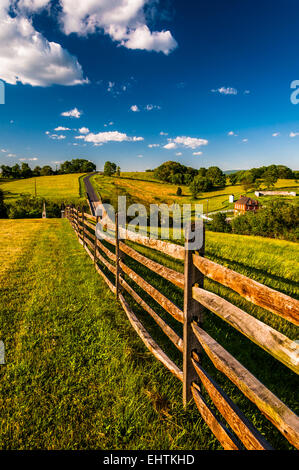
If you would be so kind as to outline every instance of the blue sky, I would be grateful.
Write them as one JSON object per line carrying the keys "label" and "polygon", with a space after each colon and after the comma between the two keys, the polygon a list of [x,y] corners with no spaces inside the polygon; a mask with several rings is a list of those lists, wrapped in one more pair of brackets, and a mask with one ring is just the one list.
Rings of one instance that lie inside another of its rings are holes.
{"label": "blue sky", "polygon": [[83,0],[79,9],[74,9],[72,0],[2,0],[0,8],[0,78],[5,82],[6,104],[0,106],[0,165],[26,161],[32,166],[50,164],[54,166],[67,159],[86,158],[95,162],[100,170],[106,160],[114,161],[124,170],[142,170],[155,167],[166,160],[175,160],[194,167],[217,165],[224,169],[235,169],[272,164],[285,164],[294,169],[299,169],[299,106],[291,103],[291,82],[299,78],[299,5],[297,0],[226,0],[193,1],[165,0]]}

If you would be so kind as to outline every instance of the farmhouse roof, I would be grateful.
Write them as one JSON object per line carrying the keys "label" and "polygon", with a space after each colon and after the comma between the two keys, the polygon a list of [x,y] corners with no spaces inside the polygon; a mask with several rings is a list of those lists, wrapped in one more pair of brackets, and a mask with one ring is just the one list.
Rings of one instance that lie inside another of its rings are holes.
{"label": "farmhouse roof", "polygon": [[238,204],[253,205],[258,205],[258,202],[253,199],[249,197],[243,196],[241,196],[237,202]]}

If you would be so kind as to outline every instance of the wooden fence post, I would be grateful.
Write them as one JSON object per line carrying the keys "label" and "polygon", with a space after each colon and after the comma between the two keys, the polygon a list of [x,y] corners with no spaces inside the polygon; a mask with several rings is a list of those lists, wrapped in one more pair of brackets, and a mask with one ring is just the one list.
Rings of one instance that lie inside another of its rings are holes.
{"label": "wooden fence post", "polygon": [[74,223],[74,206],[72,203],[71,208],[71,222],[73,230],[75,230]]}
{"label": "wooden fence post", "polygon": [[76,227],[77,235],[78,239],[80,239],[79,234],[79,208],[80,210],[79,206],[77,206],[76,219]]}
{"label": "wooden fence post", "polygon": [[[183,339],[183,403],[185,408],[192,397],[191,386],[193,381],[198,380],[198,377],[191,361],[192,351],[200,349],[199,344],[193,332],[191,324],[193,320],[195,320],[202,325],[204,308],[197,301],[192,298],[192,288],[196,283],[199,287],[203,287],[203,283],[204,277],[200,271],[194,266],[193,259],[194,250],[190,250],[190,244],[193,240],[189,240],[189,235],[187,232],[185,242],[185,255],[184,278],[185,285],[184,290],[184,316]],[[202,247],[200,250],[200,255],[204,257],[205,239],[205,232],[204,221],[203,224],[203,242]],[[195,228],[193,224],[191,230]]]}
{"label": "wooden fence post", "polygon": [[[96,229],[95,227],[95,231],[94,248],[94,265],[96,265],[97,259],[97,242]],[[97,214],[96,219],[96,226],[95,226],[96,228],[99,221],[99,217]]]}
{"label": "wooden fence post", "polygon": [[83,247],[85,247],[85,224],[84,226],[85,220],[85,206],[83,206],[82,209],[81,214],[82,214],[81,218],[82,224],[82,233],[83,243]]}
{"label": "wooden fence post", "polygon": [[119,295],[121,291],[121,287],[120,278],[122,274],[122,270],[120,266],[120,260],[121,262],[123,257],[123,253],[120,247],[120,237],[119,218],[119,214],[117,211],[115,220],[116,238],[116,293],[117,299],[119,299]]}
{"label": "wooden fence post", "polygon": [[120,270],[120,266],[119,264],[120,260],[120,256],[119,237],[119,215],[118,211],[115,215],[115,228],[116,248],[116,273],[115,278],[116,295],[117,299],[119,299],[120,287],[119,282]]}

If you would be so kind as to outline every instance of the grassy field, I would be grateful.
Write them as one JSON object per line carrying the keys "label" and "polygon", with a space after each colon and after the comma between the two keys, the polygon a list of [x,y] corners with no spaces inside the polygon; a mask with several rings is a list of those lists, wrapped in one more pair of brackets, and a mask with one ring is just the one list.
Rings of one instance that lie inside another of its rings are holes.
{"label": "grassy field", "polygon": [[[0,230],[3,235],[0,244],[2,264],[0,273],[1,297],[0,332],[6,348],[6,365],[0,367],[0,449],[7,449],[190,449],[221,449],[193,404],[185,411],[182,407],[182,386],[146,349],[131,327],[122,309],[95,271],[91,261],[79,243],[66,220],[43,220],[0,220]],[[292,262],[298,254],[298,246],[289,242],[253,237],[207,233],[207,256],[286,293],[298,297],[297,272]],[[205,329],[238,359],[295,412],[297,406],[296,393],[298,381],[294,374],[211,313],[206,313]],[[203,365],[274,446],[279,449],[291,448],[275,429],[235,387],[211,366],[207,358],[203,356]],[[240,299],[238,295],[207,280],[205,287],[221,295],[294,339],[298,339],[296,329],[281,319]],[[183,292],[127,257],[126,262],[182,308]],[[152,335],[169,355],[181,366],[181,356],[158,329],[156,324],[130,299],[134,310]],[[150,257],[182,271],[182,263],[174,261],[163,255],[140,247],[140,251]],[[132,285],[181,335],[181,327],[152,300]]]}
{"label": "grassy field", "polygon": [[194,407],[184,412],[182,405],[180,383],[157,362],[145,348],[131,327],[121,307],[115,302],[114,297],[96,273],[92,264],[66,220],[49,219],[45,220],[0,220],[0,232],[6,235],[0,239],[2,267],[0,276],[1,298],[0,331],[6,350],[6,365],[0,366],[0,449],[220,449]]}
{"label": "grassy field", "polygon": [[22,194],[26,194],[35,195],[35,182],[36,184],[36,193],[38,197],[54,200],[74,200],[79,198],[84,195],[84,189],[81,181],[84,174],[69,174],[63,175],[44,176],[40,177],[8,181],[2,179],[0,182],[0,187],[4,192],[4,197],[7,202],[15,200]]}
{"label": "grassy field", "polygon": [[[204,213],[214,211],[232,209],[234,205],[229,203],[229,195],[234,194],[236,201],[244,192],[242,185],[238,184],[234,186],[228,184],[224,189],[203,193],[194,201],[187,186],[182,186],[183,193],[181,197],[176,195],[177,185],[155,181],[151,172],[134,172],[132,173],[121,173],[121,177],[108,177],[100,175],[95,176],[91,179],[95,187],[101,196],[104,202],[109,202],[115,206],[118,194],[127,196],[129,204],[138,202],[143,204],[147,207],[151,204],[158,204],[162,203],[171,204],[173,203],[184,204],[192,203],[203,204]],[[295,183],[295,180],[279,180],[276,185],[276,189],[294,190],[298,190],[299,183]],[[254,197],[254,192],[249,192],[248,196]]]}

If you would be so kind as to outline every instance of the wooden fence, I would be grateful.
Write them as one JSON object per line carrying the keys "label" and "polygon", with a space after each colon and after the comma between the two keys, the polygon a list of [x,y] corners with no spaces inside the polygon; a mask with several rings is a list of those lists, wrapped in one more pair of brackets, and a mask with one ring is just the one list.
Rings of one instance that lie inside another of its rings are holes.
{"label": "wooden fence", "polygon": [[[66,207],[66,214],[81,243],[94,263],[95,268],[105,281],[120,302],[132,326],[150,351],[160,361],[183,383],[183,400],[185,405],[193,398],[201,415],[224,449],[233,450],[245,449],[254,450],[268,450],[273,448],[201,365],[201,356],[204,351],[215,367],[220,371],[245,395],[294,447],[299,448],[299,418],[237,360],[208,334],[203,327],[203,311],[207,309],[222,319],[287,367],[297,374],[299,369],[299,344],[215,294],[204,289],[204,277],[209,278],[231,289],[255,305],[262,307],[296,325],[299,325],[299,302],[294,299],[216,263],[204,257],[204,248],[199,252],[194,252],[188,249],[188,242],[183,246],[160,240],[156,240],[120,228],[117,215],[116,222],[107,228],[114,231],[115,236],[105,236],[106,245],[96,237],[95,230],[97,224],[103,224],[99,217],[93,216],[78,208]],[[153,339],[144,327],[124,297],[125,291],[148,313],[183,356],[183,371],[176,365]],[[141,276],[124,263],[124,254],[184,291],[184,310],[182,310]],[[178,272],[148,258],[128,245],[125,240],[159,251],[177,260],[184,260],[184,274]],[[126,278],[133,281],[177,321],[183,324],[183,338],[179,336],[127,282]],[[202,388],[206,391],[227,424],[221,422],[203,397]],[[99,263],[111,272],[116,282],[111,281],[105,274]],[[112,251],[106,247],[113,244]]]}

